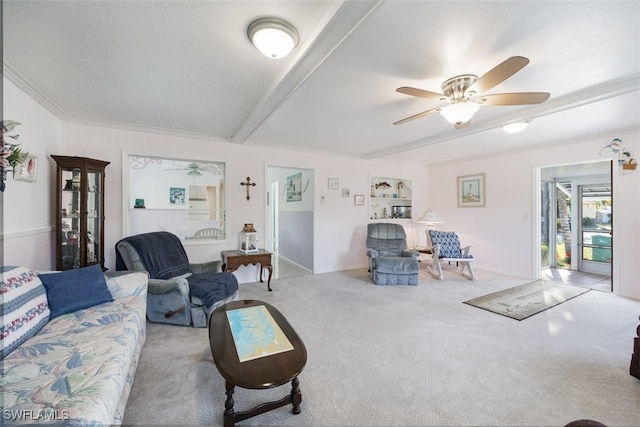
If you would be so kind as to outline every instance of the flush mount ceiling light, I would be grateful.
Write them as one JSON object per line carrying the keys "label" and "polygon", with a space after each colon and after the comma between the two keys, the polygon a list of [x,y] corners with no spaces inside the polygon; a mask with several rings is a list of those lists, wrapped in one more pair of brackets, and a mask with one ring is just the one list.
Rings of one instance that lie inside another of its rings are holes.
{"label": "flush mount ceiling light", "polygon": [[522,131],[528,126],[529,122],[530,121],[521,121],[523,122],[519,122],[508,124],[502,127],[502,128],[505,132],[510,134],[514,134],[518,133]]}
{"label": "flush mount ceiling light", "polygon": [[256,48],[262,52],[267,57],[276,59],[284,57],[287,55],[297,46],[299,39],[298,33],[292,25],[280,19],[279,18],[262,18],[252,22],[249,26],[247,32],[249,38]]}

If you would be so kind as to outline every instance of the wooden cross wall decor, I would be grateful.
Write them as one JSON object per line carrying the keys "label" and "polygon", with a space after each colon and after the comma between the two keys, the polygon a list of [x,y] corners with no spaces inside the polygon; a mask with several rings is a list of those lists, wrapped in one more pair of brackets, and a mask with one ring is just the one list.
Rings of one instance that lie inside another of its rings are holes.
{"label": "wooden cross wall decor", "polygon": [[246,177],[246,182],[241,182],[241,184],[240,185],[248,187],[246,189],[247,194],[246,196],[246,200],[250,200],[250,195],[249,191],[251,186],[255,187],[257,183],[253,182],[252,184],[250,177]]}

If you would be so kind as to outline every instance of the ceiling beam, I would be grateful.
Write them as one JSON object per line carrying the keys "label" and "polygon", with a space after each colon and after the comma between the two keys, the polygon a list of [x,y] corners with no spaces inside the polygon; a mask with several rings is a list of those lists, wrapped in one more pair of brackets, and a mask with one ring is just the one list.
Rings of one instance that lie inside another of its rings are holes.
{"label": "ceiling beam", "polygon": [[272,114],[296,91],[331,54],[367,17],[383,0],[350,1],[346,0],[341,3],[336,11],[329,19],[307,49],[284,76],[266,96],[260,101],[249,115],[233,134],[230,141],[234,143],[244,143],[262,124]]}
{"label": "ceiling beam", "polygon": [[482,122],[476,123],[471,126],[461,130],[453,130],[444,132],[429,138],[422,139],[398,146],[368,153],[363,156],[364,159],[374,159],[392,155],[476,134],[500,127],[508,123],[525,120],[530,120],[552,114],[633,92],[640,91],[640,75],[635,77],[615,81],[591,87],[556,98],[530,108]]}

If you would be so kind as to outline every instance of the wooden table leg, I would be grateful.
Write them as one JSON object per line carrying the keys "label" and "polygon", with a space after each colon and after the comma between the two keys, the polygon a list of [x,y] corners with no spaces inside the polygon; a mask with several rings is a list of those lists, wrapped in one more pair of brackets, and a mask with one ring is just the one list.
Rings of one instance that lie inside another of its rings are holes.
{"label": "wooden table leg", "polygon": [[296,376],[292,381],[291,399],[293,406],[292,413],[297,414],[301,412],[300,406],[302,399],[301,392],[299,386],[299,381]]}
{"label": "wooden table leg", "polygon": [[227,398],[225,402],[224,420],[224,427],[233,427],[235,423],[234,403],[233,396],[235,386],[226,381],[226,392]]}
{"label": "wooden table leg", "polygon": [[270,282],[272,277],[273,269],[272,265],[267,265],[266,268],[267,268],[269,272],[268,281],[268,291],[272,291],[272,289],[270,285]]}

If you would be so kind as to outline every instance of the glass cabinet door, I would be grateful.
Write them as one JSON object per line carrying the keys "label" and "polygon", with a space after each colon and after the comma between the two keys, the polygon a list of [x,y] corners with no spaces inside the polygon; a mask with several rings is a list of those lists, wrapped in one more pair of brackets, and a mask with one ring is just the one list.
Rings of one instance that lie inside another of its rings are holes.
{"label": "glass cabinet door", "polygon": [[56,214],[57,222],[56,245],[56,269],[65,270],[85,267],[94,264],[100,264],[104,271],[104,186],[105,178],[104,171],[109,162],[81,157],[52,155],[57,164],[57,178],[58,194],[56,198]]}
{"label": "glass cabinet door", "polygon": [[82,229],[81,202],[81,168],[65,168],[61,170],[62,176],[62,183],[63,187],[60,192],[61,202],[61,212],[59,212],[61,219],[61,267],[64,270],[80,267],[80,237]]}
{"label": "glass cabinet door", "polygon": [[103,216],[102,197],[102,171],[89,170],[87,176],[87,199],[86,203],[87,209],[86,251],[86,260],[87,264],[93,264],[102,258],[101,250],[102,246],[100,243],[102,238],[101,221]]}

